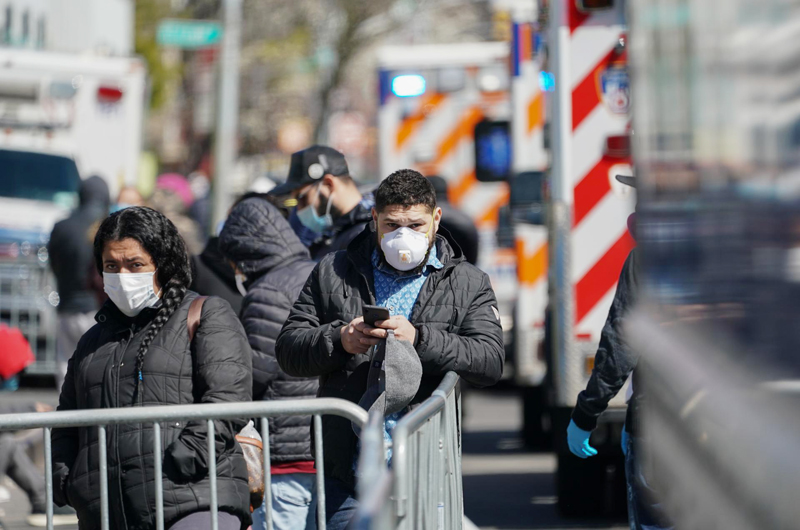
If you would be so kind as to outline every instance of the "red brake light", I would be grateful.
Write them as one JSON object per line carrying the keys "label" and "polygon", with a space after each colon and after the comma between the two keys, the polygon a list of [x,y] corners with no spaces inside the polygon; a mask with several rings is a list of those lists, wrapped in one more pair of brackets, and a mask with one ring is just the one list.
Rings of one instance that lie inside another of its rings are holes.
{"label": "red brake light", "polygon": [[115,103],[120,101],[123,96],[123,92],[120,88],[114,87],[102,86],[98,88],[97,95],[98,101],[105,103]]}
{"label": "red brake light", "polygon": [[618,135],[616,136],[609,136],[606,140],[606,156],[613,158],[626,158],[630,157],[630,137],[627,135]]}

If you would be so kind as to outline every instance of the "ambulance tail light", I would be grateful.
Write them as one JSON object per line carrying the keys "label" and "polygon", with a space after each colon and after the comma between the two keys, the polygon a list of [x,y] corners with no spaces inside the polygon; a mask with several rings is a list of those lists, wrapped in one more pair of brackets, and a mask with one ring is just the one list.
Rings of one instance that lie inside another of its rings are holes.
{"label": "ambulance tail light", "polygon": [[119,102],[122,98],[124,94],[122,90],[118,87],[106,86],[99,86],[97,93],[97,98],[99,102],[104,103],[115,103]]}
{"label": "ambulance tail light", "polygon": [[607,137],[606,144],[605,155],[610,158],[621,159],[626,159],[630,157],[630,135],[616,135]]}
{"label": "ambulance tail light", "polygon": [[578,10],[584,12],[589,12],[609,9],[613,9],[614,5],[614,0],[576,0],[576,5]]}

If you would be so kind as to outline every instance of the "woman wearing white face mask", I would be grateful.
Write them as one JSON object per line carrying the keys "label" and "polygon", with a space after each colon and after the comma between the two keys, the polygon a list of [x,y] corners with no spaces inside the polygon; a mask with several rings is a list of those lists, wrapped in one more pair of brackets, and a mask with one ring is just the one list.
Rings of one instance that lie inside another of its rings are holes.
{"label": "woman wearing white face mask", "polygon": [[[145,207],[131,207],[111,215],[101,225],[94,241],[94,255],[109,299],[96,316],[97,323],[81,340],[70,362],[60,398],[59,410],[242,401],[252,400],[252,354],[240,322],[226,301],[212,296],[203,303],[200,323],[193,340],[188,340],[187,319],[190,305],[197,295],[186,289],[191,282],[191,269],[186,248],[174,225],[160,213]],[[108,428],[108,493],[112,528],[155,528],[155,458],[163,462],[164,511],[166,528],[210,528],[207,434],[206,421],[162,422],[162,454],[153,454],[153,429],[148,424],[116,425]],[[99,463],[96,428],[54,429],[53,435],[54,498],[59,505],[70,504],[78,513],[81,529],[99,528],[100,514]],[[219,518],[219,529],[245,529],[250,522],[247,469],[240,448],[233,438],[244,425],[242,421],[215,421]]]}

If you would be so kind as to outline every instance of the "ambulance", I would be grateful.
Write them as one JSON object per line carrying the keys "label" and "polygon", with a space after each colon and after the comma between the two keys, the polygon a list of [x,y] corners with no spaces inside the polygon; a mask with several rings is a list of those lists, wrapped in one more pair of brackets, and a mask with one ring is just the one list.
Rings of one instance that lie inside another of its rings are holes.
{"label": "ambulance", "polygon": [[383,46],[377,53],[380,94],[379,125],[380,174],[385,177],[400,168],[414,168],[428,176],[437,175],[447,180],[449,202],[472,218],[479,232],[479,267],[489,275],[498,299],[499,310],[507,345],[512,343],[513,319],[517,285],[516,256],[513,243],[498,246],[497,230],[501,210],[508,205],[510,195],[508,179],[512,171],[511,108],[509,60],[509,44],[504,42],[469,43],[403,46]]}
{"label": "ambulance", "polygon": [[540,408],[546,414],[558,460],[557,487],[559,509],[566,515],[589,515],[624,513],[626,505],[624,465],[619,441],[625,417],[625,388],[612,402],[593,433],[591,444],[600,451],[596,457],[582,461],[568,452],[566,431],[578,394],[585,388],[622,266],[635,243],[627,228],[627,220],[635,206],[635,191],[617,182],[615,175],[632,175],[630,152],[630,96],[626,41],[625,2],[618,0],[553,0],[549,4],[544,23],[537,29],[546,33],[545,69],[553,74],[554,84],[547,106],[551,160],[547,182],[548,307],[543,354],[548,363],[544,394],[545,406]]}

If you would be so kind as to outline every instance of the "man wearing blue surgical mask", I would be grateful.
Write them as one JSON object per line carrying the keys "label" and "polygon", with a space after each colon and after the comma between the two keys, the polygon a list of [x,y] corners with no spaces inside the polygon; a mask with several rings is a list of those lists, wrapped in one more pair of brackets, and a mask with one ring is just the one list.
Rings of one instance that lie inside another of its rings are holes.
{"label": "man wearing blue surgical mask", "polygon": [[349,174],[349,170],[343,154],[330,147],[316,145],[292,154],[289,173],[286,183],[273,189],[269,194],[278,197],[289,197],[297,203],[290,222],[296,227],[298,222],[304,231],[311,233],[307,239],[301,236],[301,240],[312,240],[309,250],[313,259],[317,261],[329,253],[344,249],[364,228],[371,219],[371,212],[356,184]]}

